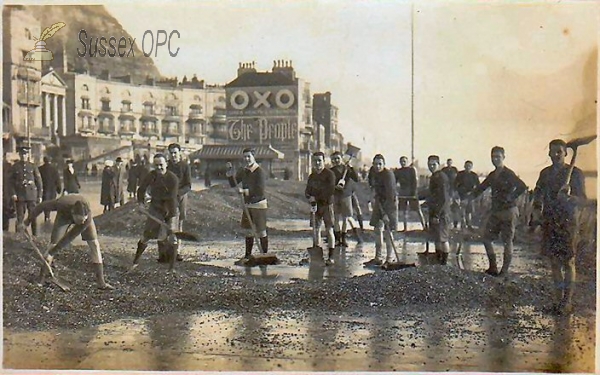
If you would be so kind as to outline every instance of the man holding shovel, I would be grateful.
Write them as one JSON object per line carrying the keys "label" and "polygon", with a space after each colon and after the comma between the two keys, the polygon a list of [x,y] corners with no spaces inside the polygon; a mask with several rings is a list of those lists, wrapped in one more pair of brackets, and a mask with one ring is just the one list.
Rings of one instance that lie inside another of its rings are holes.
{"label": "man holding shovel", "polygon": [[[188,162],[182,158],[181,147],[178,143],[169,144],[168,149],[171,159],[169,160],[167,170],[173,172],[178,178],[179,183],[178,190],[178,208],[179,212],[178,223],[178,230],[183,232],[183,223],[186,218],[187,204],[187,195],[191,190],[191,168]],[[183,261],[181,254],[177,254],[177,261]]]}
{"label": "man holding shovel", "polygon": [[[102,258],[96,228],[91,212],[89,203],[82,195],[76,194],[71,195],[66,195],[54,200],[44,202],[34,207],[29,216],[25,221],[23,225],[28,226],[34,222],[37,216],[43,212],[57,212],[52,231],[50,243],[48,250],[42,255],[50,266],[55,254],[69,244],[80,234],[83,241],[87,241],[96,279],[96,284],[99,289],[115,289],[111,285],[105,282]],[[42,266],[40,273],[40,282],[42,285],[48,275],[46,267]]]}
{"label": "man holding shovel", "polygon": [[[335,229],[334,233],[336,241],[336,246],[349,247],[346,241],[347,221],[353,217],[352,197],[353,191],[353,183],[358,181],[358,175],[351,166],[342,164],[342,154],[336,150],[331,156],[332,167],[330,169],[334,172],[335,176],[336,184],[334,192],[334,207],[335,221],[334,225]],[[353,233],[359,240],[360,238],[357,228],[353,227]],[[340,227],[340,220],[342,223]]]}
{"label": "man holding shovel", "polygon": [[243,156],[245,167],[239,170],[234,174],[232,163],[227,164],[228,169],[226,173],[231,187],[238,187],[238,193],[242,195],[246,208],[242,214],[241,227],[249,232],[245,235],[245,253],[244,257],[237,261],[235,265],[245,265],[251,258],[255,235],[259,241],[259,245],[262,253],[267,253],[268,249],[267,223],[267,200],[265,195],[266,173],[256,162],[255,157],[256,150],[252,148],[245,148],[243,151]]}
{"label": "man holding shovel", "polygon": [[325,168],[325,156],[323,152],[315,152],[312,156],[313,171],[309,176],[305,190],[305,194],[311,206],[311,211],[314,215],[313,229],[316,233],[313,246],[318,246],[320,243],[320,231],[321,221],[323,221],[327,232],[328,248],[328,258],[325,262],[326,266],[334,263],[333,256],[335,243],[334,234],[334,225],[333,220],[334,216],[333,207],[333,198],[336,182],[336,178],[334,172],[329,169]]}
{"label": "man holding shovel", "polygon": [[159,153],[154,156],[153,162],[156,169],[147,174],[141,182],[137,192],[137,200],[141,210],[145,211],[145,196],[148,189],[151,197],[147,218],[143,234],[138,243],[132,269],[137,268],[141,256],[147,247],[149,239],[157,239],[159,244],[159,262],[169,261],[169,271],[173,271],[179,245],[178,237],[174,234],[178,229],[178,191],[179,181],[175,174],[167,170],[167,159],[165,155]]}
{"label": "man holding shovel", "polygon": [[372,192],[372,206],[373,210],[371,216],[370,225],[375,228],[375,235],[376,247],[375,258],[363,264],[366,266],[380,266],[384,265],[382,259],[382,247],[384,240],[384,231],[388,232],[385,237],[386,249],[387,252],[385,265],[393,263],[392,256],[394,248],[393,241],[393,232],[395,232],[397,227],[397,211],[398,209],[396,191],[396,181],[393,172],[385,167],[385,160],[382,154],[376,154],[373,159],[373,167],[370,173],[370,177]]}
{"label": "man holding shovel", "polygon": [[576,208],[579,203],[586,198],[585,193],[584,176],[581,170],[573,165],[565,164],[565,158],[567,154],[567,143],[558,139],[549,142],[549,155],[553,164],[541,170],[534,192],[534,224],[541,216],[542,234],[542,251],[550,260],[552,272],[558,303],[552,306],[552,312],[558,314],[569,314],[572,310],[571,302],[575,279],[575,254],[574,237],[577,228],[576,215]]}
{"label": "man holding shovel", "polygon": [[[475,198],[484,192],[486,189],[491,188],[492,192],[492,205],[490,215],[483,236],[483,242],[489,261],[489,268],[484,272],[493,276],[507,276],[508,271],[512,260],[513,242],[518,216],[517,200],[527,189],[526,185],[514,172],[504,165],[505,151],[502,147],[496,146],[491,149],[491,160],[495,168],[488,176],[469,196]],[[495,253],[493,248],[492,241],[499,235],[504,244],[503,264],[500,272],[498,272]]]}
{"label": "man holding shovel", "polygon": [[[429,183],[429,190],[427,200],[429,219],[429,235],[432,237],[435,244],[436,253],[440,264],[446,265],[450,248],[449,244],[450,230],[450,207],[451,201],[450,194],[450,179],[447,174],[440,169],[440,158],[436,155],[430,155],[428,158],[428,168],[432,174]],[[428,254],[427,250],[422,254]]]}

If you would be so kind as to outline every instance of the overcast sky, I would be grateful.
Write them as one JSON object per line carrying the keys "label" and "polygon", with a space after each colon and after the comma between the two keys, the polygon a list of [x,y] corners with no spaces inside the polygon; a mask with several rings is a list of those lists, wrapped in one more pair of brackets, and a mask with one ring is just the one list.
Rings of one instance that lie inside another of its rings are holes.
{"label": "overcast sky", "polygon": [[[431,153],[453,158],[460,168],[465,159],[472,159],[478,171],[490,171],[489,149],[497,143],[507,148],[507,163],[532,185],[538,171],[548,163],[547,142],[553,138],[588,134],[596,131],[596,121],[598,4],[591,1],[518,4],[514,2],[469,3],[447,2],[417,2],[414,8],[415,104],[416,158],[423,161]],[[107,8],[140,43],[146,29],[178,30],[182,38],[173,42],[181,49],[174,59],[163,50],[154,61],[162,74],[169,76],[197,75],[208,82],[224,84],[235,78],[238,62],[256,61],[259,71],[269,70],[276,59],[291,59],[299,77],[310,82],[313,93],[331,91],[334,104],[338,106],[340,128],[350,141],[361,144],[366,154],[384,153],[389,165],[396,166],[399,155],[410,155],[411,93],[411,3],[399,1],[222,1],[137,2],[125,4],[107,3]],[[590,147],[584,154],[583,162],[587,169],[595,168],[595,147]]]}

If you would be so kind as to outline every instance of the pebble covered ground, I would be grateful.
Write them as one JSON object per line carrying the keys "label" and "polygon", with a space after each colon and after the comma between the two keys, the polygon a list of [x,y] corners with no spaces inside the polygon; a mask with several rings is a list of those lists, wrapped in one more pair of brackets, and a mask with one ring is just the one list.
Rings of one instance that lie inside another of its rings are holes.
{"label": "pebble covered ground", "polygon": [[[157,264],[150,255],[137,271],[126,273],[131,262],[135,240],[141,231],[142,221],[130,203],[123,207],[95,218],[101,238],[107,280],[116,287],[116,291],[100,291],[95,288],[92,270],[88,262],[87,247],[83,245],[72,245],[61,252],[54,265],[59,275],[70,283],[72,290],[66,294],[53,285],[40,286],[35,283],[39,269],[39,262],[30,246],[20,234],[4,233],[3,249],[4,324],[7,328],[32,331],[56,328],[76,329],[109,322],[119,319],[208,310],[255,311],[273,310],[371,313],[376,310],[419,311],[426,309],[444,311],[452,309],[531,306],[539,311],[550,304],[552,292],[549,277],[523,275],[513,282],[454,267],[434,266],[419,267],[390,272],[383,272],[343,279],[327,279],[318,283],[295,279],[284,283],[262,282],[256,279],[243,277],[243,269],[235,270],[202,264],[206,256],[178,263],[176,275],[166,274],[164,265]],[[232,189],[217,188],[191,193],[189,218],[184,229],[197,233],[202,240],[231,238],[239,235],[240,199]],[[308,208],[303,193],[303,184],[279,180],[277,189],[270,189],[270,217],[286,218],[308,217]],[[578,259],[579,282],[576,303],[578,311],[595,312],[595,252],[587,252],[585,258]],[[41,247],[47,246],[47,237],[36,239]],[[280,239],[290,234],[282,231],[271,235]]]}

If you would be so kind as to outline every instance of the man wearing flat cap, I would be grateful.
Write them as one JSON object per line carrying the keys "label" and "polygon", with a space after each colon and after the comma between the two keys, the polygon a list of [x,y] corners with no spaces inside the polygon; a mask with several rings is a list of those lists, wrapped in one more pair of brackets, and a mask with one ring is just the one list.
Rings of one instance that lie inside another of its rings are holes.
{"label": "man wearing flat cap", "polygon": [[[26,210],[30,215],[36,204],[41,202],[42,198],[43,188],[41,176],[38,168],[29,160],[30,146],[21,146],[17,148],[20,158],[11,168],[9,176],[9,184],[8,188],[16,207],[17,217],[16,231],[20,232],[24,230],[24,219]],[[32,223],[32,234],[37,235],[37,226],[34,220]]]}

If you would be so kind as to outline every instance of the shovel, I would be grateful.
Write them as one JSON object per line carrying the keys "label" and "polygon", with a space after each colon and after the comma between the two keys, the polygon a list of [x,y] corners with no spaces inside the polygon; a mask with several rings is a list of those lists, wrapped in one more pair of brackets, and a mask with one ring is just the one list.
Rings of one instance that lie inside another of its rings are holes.
{"label": "shovel", "polygon": [[[396,258],[396,263],[389,263],[385,265],[382,265],[381,269],[388,271],[397,270],[416,266],[414,263],[410,264],[405,264],[400,262],[400,259],[396,248],[391,230],[389,227],[389,218],[384,221],[384,234],[390,242]],[[384,215],[386,215],[380,202],[376,198],[375,201],[376,202],[380,211]]]}
{"label": "shovel", "polygon": [[25,237],[36,253],[42,261],[42,265],[50,278],[49,280],[65,292],[70,292],[70,287],[63,281],[59,280],[53,271],[50,265],[46,260],[42,253],[27,230],[24,230]]}
{"label": "shovel", "polygon": [[[241,202],[244,214],[248,220],[250,224],[253,236],[260,250],[260,254],[255,254],[251,255],[249,259],[244,263],[244,266],[249,267],[271,265],[275,265],[279,263],[279,261],[276,255],[272,253],[264,253],[261,245],[255,225],[250,215],[249,210],[244,201],[244,197],[241,193],[240,196]],[[234,174],[233,179],[236,187],[238,184]]]}
{"label": "shovel", "polygon": [[[307,250],[309,255],[310,263],[312,263],[312,260],[318,260],[323,262],[323,248],[318,245],[317,238],[318,237],[317,232],[318,230],[316,220],[316,213],[311,211],[311,215],[312,233],[312,238],[313,242],[312,246],[307,248]],[[304,265],[308,259],[301,261],[301,265]]]}
{"label": "shovel", "polygon": [[[140,212],[152,220],[156,222],[166,229],[170,231],[170,227],[163,221],[153,215],[147,210],[145,208],[139,207],[138,210]],[[186,232],[180,231],[182,232],[174,232],[178,239],[185,240],[193,242],[200,242],[197,236],[193,234]]]}

